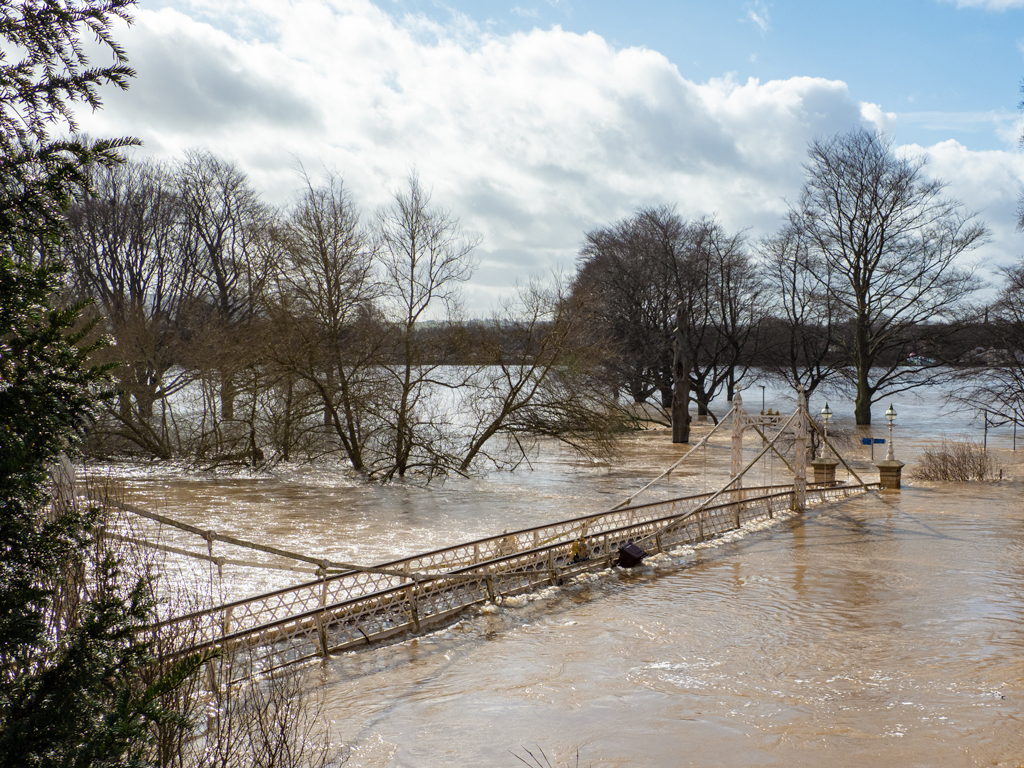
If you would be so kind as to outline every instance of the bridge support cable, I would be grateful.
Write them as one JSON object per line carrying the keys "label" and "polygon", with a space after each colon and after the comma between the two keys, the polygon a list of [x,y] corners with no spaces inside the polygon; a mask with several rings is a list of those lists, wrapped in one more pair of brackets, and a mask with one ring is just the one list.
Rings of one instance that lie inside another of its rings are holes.
{"label": "bridge support cable", "polygon": [[787,427],[791,423],[794,416],[798,418],[793,430],[795,441],[795,466],[791,466],[775,445],[775,440],[768,440],[762,428],[778,425],[782,418],[781,413],[763,412],[759,415],[749,415],[745,412],[741,395],[737,394],[734,400],[733,411],[732,452],[732,474],[741,478],[737,484],[742,485],[740,470],[743,465],[743,437],[747,428],[753,428],[762,439],[794,475],[794,509],[803,510],[806,500],[806,452],[808,416],[806,406],[806,400],[802,386],[797,386],[797,404],[793,415],[787,423]]}
{"label": "bridge support cable", "polygon": [[[622,545],[644,540],[653,535],[659,552],[708,540],[748,523],[768,519],[792,507],[793,487],[741,500],[736,490],[714,505],[680,515],[663,508],[669,515],[615,527],[601,527],[587,539],[588,549],[579,559],[572,554],[571,542],[563,541],[503,555],[458,570],[459,575],[474,575],[473,581],[460,582],[440,580],[411,589],[409,584],[395,584],[359,593],[333,594],[325,600],[319,589],[306,600],[284,602],[282,591],[216,608],[185,618],[195,623],[197,643],[181,653],[221,648],[231,651],[245,649],[256,662],[235,673],[251,677],[287,665],[393,638],[425,631],[436,624],[449,621],[468,608],[557,585],[582,574],[601,571],[615,564]],[[868,489],[855,486],[816,487],[809,493],[819,502],[841,499]],[[254,613],[248,604],[266,599],[272,604]],[[685,525],[664,525],[687,517]]]}
{"label": "bridge support cable", "polygon": [[[773,446],[772,450],[777,457],[782,461],[787,470],[791,473],[795,474],[795,471],[786,458],[777,448]],[[753,428],[765,443],[769,442],[769,439],[759,425],[753,425]]]}
{"label": "bridge support cable", "polygon": [[722,424],[735,412],[732,408],[723,418],[716,423],[711,431],[680,458],[667,469],[636,492],[626,499],[610,509],[609,511],[614,511],[631,504],[635,499],[677,468],[692,454],[700,448],[705,446],[710,439]]}
{"label": "bridge support cable", "polygon": [[[689,518],[704,511],[716,500],[728,491],[742,491],[742,478],[773,446],[794,420],[801,415],[800,409],[793,413],[767,445],[744,467],[738,472],[722,487],[685,516],[673,521],[662,528],[661,533],[663,534],[672,530],[687,522]],[[742,493],[735,503],[741,504],[743,500]],[[647,536],[644,541],[652,540],[652,536]]]}
{"label": "bridge support cable", "polygon": [[[444,573],[435,574],[396,570],[313,557],[256,542],[252,542],[209,529],[205,530],[187,523],[162,515],[119,502],[113,502],[113,505],[127,512],[201,537],[211,544],[216,541],[277,556],[282,558],[311,564],[317,566],[316,573],[333,571],[337,574],[357,572],[390,576],[414,582],[427,581],[442,578],[459,578],[450,574]],[[217,564],[220,559],[207,554],[197,557]],[[181,550],[178,554],[193,556],[197,555]],[[229,564],[225,558],[224,564]]]}
{"label": "bridge support cable", "polygon": [[[236,670],[235,675],[256,676],[286,665],[404,635],[425,631],[432,626],[452,619],[467,608],[556,585],[581,574],[603,570],[617,562],[620,546],[653,537],[659,551],[706,541],[745,523],[774,517],[777,512],[792,508],[793,486],[786,488],[748,488],[745,500],[737,490],[719,490],[717,504],[710,505],[706,495],[652,504],[652,515],[632,515],[644,508],[596,514],[584,551],[573,554],[573,540],[565,539],[536,547],[535,529],[517,532],[516,538],[527,546],[509,550],[489,548],[489,557],[453,571],[446,575],[467,577],[465,581],[444,577],[412,588],[408,582],[366,581],[345,577],[347,584],[326,579],[208,609],[165,622],[163,626],[183,628],[196,641],[176,653],[204,651],[215,648],[248,651],[250,662]],[[853,486],[820,487],[811,491],[817,501],[841,498],[867,490]]]}
{"label": "bridge support cable", "polygon": [[831,449],[834,454],[860,486],[867,485],[849,465],[828,439],[826,435],[818,427],[813,421],[810,421],[811,426],[818,435],[821,436],[825,444]]}
{"label": "bridge support cable", "polygon": [[[616,563],[621,546],[636,543],[659,552],[708,540],[749,523],[767,519],[788,510],[802,511],[808,502],[838,500],[878,485],[807,486],[806,467],[809,419],[802,389],[798,389],[797,407],[789,418],[773,413],[747,416],[738,397],[730,412],[734,420],[734,468],[725,484],[717,491],[627,507],[620,504],[610,510],[475,540],[370,567],[317,559],[209,531],[142,510],[127,509],[203,537],[317,565],[317,580],[197,611],[161,622],[155,629],[190,637],[188,648],[174,650],[175,654],[217,648],[232,654],[241,649],[249,652],[249,662],[233,674],[255,676],[286,665],[417,632],[450,620],[468,608],[558,584],[584,573],[602,570]],[[777,441],[790,432],[795,438],[794,482],[787,486],[743,487],[743,478],[771,451],[781,456]],[[755,428],[764,444],[751,461],[742,462],[742,428]],[[724,417],[713,430],[663,473],[625,501],[625,505],[680,466],[694,451],[705,448]],[[347,569],[327,575],[327,567],[338,565]]]}
{"label": "bridge support cable", "polygon": [[277,570],[310,574],[319,574],[321,569],[306,568],[306,567],[242,560],[200,553],[167,544],[155,542],[142,538],[120,534],[105,530],[103,535],[108,538],[139,546],[216,564],[220,567],[228,565],[268,570]]}

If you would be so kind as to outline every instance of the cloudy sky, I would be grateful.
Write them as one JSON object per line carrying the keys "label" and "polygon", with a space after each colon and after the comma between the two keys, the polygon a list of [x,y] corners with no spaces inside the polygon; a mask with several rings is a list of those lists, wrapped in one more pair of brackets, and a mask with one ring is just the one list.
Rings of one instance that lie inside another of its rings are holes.
{"label": "cloudy sky", "polygon": [[107,93],[103,111],[81,117],[82,128],[94,136],[131,134],[144,140],[144,154],[174,160],[190,147],[206,148],[240,165],[269,202],[286,206],[295,194],[297,162],[311,172],[338,171],[366,214],[385,201],[415,167],[437,202],[453,209],[465,227],[484,237],[467,305],[478,316],[518,280],[572,267],[584,232],[627,215],[640,205],[672,203],[686,219],[710,213],[754,240],[778,227],[788,203],[799,195],[808,141],[860,126],[885,130],[902,151],[928,156],[928,172],[949,182],[949,190],[989,222],[993,241],[972,256],[988,270],[1024,254],[1024,236],[1014,231],[1016,203],[1024,178],[1024,156],[1017,142],[1024,124],[1017,107],[1024,68],[1024,0],[775,0],[600,0],[375,0],[140,0],[133,27],[117,33],[139,75],[128,93]]}

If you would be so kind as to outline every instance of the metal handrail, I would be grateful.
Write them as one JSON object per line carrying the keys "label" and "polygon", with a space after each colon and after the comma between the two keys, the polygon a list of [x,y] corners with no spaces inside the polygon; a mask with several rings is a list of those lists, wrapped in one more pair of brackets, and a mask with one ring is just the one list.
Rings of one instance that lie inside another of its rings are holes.
{"label": "metal handrail", "polygon": [[[471,606],[495,598],[491,582],[512,579],[526,582],[503,594],[514,594],[540,585],[553,584],[576,573],[605,567],[617,551],[617,546],[643,532],[647,538],[671,531],[681,539],[669,546],[704,540],[739,526],[745,509],[749,520],[773,515],[781,500],[789,499],[791,506],[794,489],[788,485],[787,490],[723,502],[678,514],[645,519],[588,534],[587,541],[603,540],[604,548],[598,557],[571,564],[567,562],[574,539],[569,538],[510,553],[439,574],[434,584],[423,586],[424,594],[409,596],[409,590],[421,589],[421,585],[395,584],[363,594],[350,596],[231,632],[224,621],[215,623],[224,630],[179,652],[188,653],[219,646],[229,646],[250,642],[272,644],[278,640],[298,641],[305,648],[276,665],[291,663],[418,628]],[[809,501],[815,497],[820,501],[877,488],[879,483],[861,485],[813,484],[808,490]],[[687,538],[685,523],[696,517],[710,521],[709,529]],[[225,618],[230,616],[231,608],[246,604],[245,600],[190,616],[193,622],[218,612]],[[330,631],[347,626],[350,637],[331,647],[328,637]],[[453,607],[443,597],[461,592],[464,598]],[[360,622],[374,619],[379,626],[366,632]],[[442,606],[432,613],[429,605],[432,600]],[[378,614],[390,610],[391,619],[381,619]],[[728,512],[727,525],[721,520],[713,522]],[[293,625],[294,629],[290,634],[284,630]]]}
{"label": "metal handrail", "polygon": [[[609,517],[690,501],[697,502],[721,494],[719,491],[680,497],[588,514],[551,523],[505,532],[418,554],[372,566],[373,571],[400,571],[412,563],[467,548],[492,543],[498,543],[518,537],[583,524]],[[335,574],[331,574],[321,579],[310,580],[256,595],[184,614],[161,621],[155,626],[162,627],[175,623],[184,622],[233,608],[307,589],[321,588],[326,584],[370,570],[352,569]],[[746,487],[742,489],[729,489],[729,494],[742,492],[746,495],[767,491],[779,491],[792,488],[792,485],[775,485]],[[433,578],[443,578],[449,571],[436,574]],[[407,574],[408,581],[413,581],[412,574]],[[575,537],[567,534],[570,541]]]}

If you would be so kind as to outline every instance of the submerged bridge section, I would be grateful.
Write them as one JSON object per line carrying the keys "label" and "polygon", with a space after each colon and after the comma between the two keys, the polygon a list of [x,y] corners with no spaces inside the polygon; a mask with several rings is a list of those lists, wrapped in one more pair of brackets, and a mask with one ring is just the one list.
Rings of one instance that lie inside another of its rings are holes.
{"label": "submerged bridge section", "polygon": [[[211,684],[245,678],[291,664],[426,629],[448,621],[467,608],[559,584],[584,573],[608,568],[617,562],[621,546],[634,543],[649,554],[706,541],[750,522],[772,518],[781,512],[803,510],[806,505],[838,500],[879,487],[878,483],[865,483],[850,469],[852,484],[806,483],[806,444],[811,423],[801,392],[795,413],[787,417],[777,414],[747,415],[738,396],[728,417],[664,474],[678,466],[726,423],[732,426],[732,467],[730,481],[714,492],[637,505],[628,499],[621,508],[484,538],[370,567],[347,566],[332,574],[338,565],[299,555],[295,558],[319,565],[318,578],[298,585],[169,619],[155,627],[167,657],[196,652],[220,652],[219,674],[211,670]],[[791,485],[744,487],[744,475],[771,450],[790,466],[777,444],[785,436],[795,478]],[[743,461],[743,433],[754,428],[765,445],[747,465]],[[278,554],[285,554],[267,547],[251,545]],[[221,537],[232,544],[246,543]]]}
{"label": "submerged bridge section", "polygon": [[[404,633],[417,633],[452,618],[469,607],[559,584],[580,574],[614,566],[622,544],[636,543],[649,553],[702,542],[753,521],[763,520],[793,509],[797,493],[791,485],[728,490],[624,508],[478,540],[357,571],[349,571],[164,621],[158,628],[160,637],[176,639],[174,655],[216,649],[229,657],[244,649],[243,660],[234,659],[229,677],[241,677],[379,641]],[[838,500],[878,485],[814,485],[805,490],[807,503]]]}

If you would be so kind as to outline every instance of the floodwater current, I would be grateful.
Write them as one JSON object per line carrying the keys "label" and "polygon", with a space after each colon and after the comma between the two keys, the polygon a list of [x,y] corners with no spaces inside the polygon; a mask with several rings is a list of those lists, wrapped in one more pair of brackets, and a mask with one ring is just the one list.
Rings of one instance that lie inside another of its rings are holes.
{"label": "floodwater current", "polygon": [[[642,568],[610,571],[531,597],[469,613],[452,626],[395,644],[337,655],[307,672],[324,683],[323,706],[336,740],[350,746],[350,767],[516,766],[527,749],[562,765],[604,766],[1024,766],[1024,515],[1022,473],[1006,426],[989,434],[989,447],[1010,478],[996,483],[944,484],[905,480],[902,492],[874,492],[648,560]],[[580,463],[554,450],[541,451],[531,471],[432,486],[379,488],[345,481],[321,469],[251,478],[125,475],[129,500],[201,525],[286,547],[371,562],[506,530],[610,508],[682,455],[664,430],[652,430],[628,439],[615,462]],[[938,437],[982,432],[962,415],[943,413],[933,392],[897,401],[896,455],[912,469],[917,454]],[[650,500],[717,487],[729,459],[725,440],[650,492]],[[241,568],[207,577],[220,595],[233,596],[296,580],[297,574]],[[870,463],[859,433],[846,424],[854,470],[867,473]],[[782,466],[768,463],[752,481],[783,479]],[[852,410],[838,399],[830,404],[836,413]],[[887,438],[882,418],[872,434]]]}

